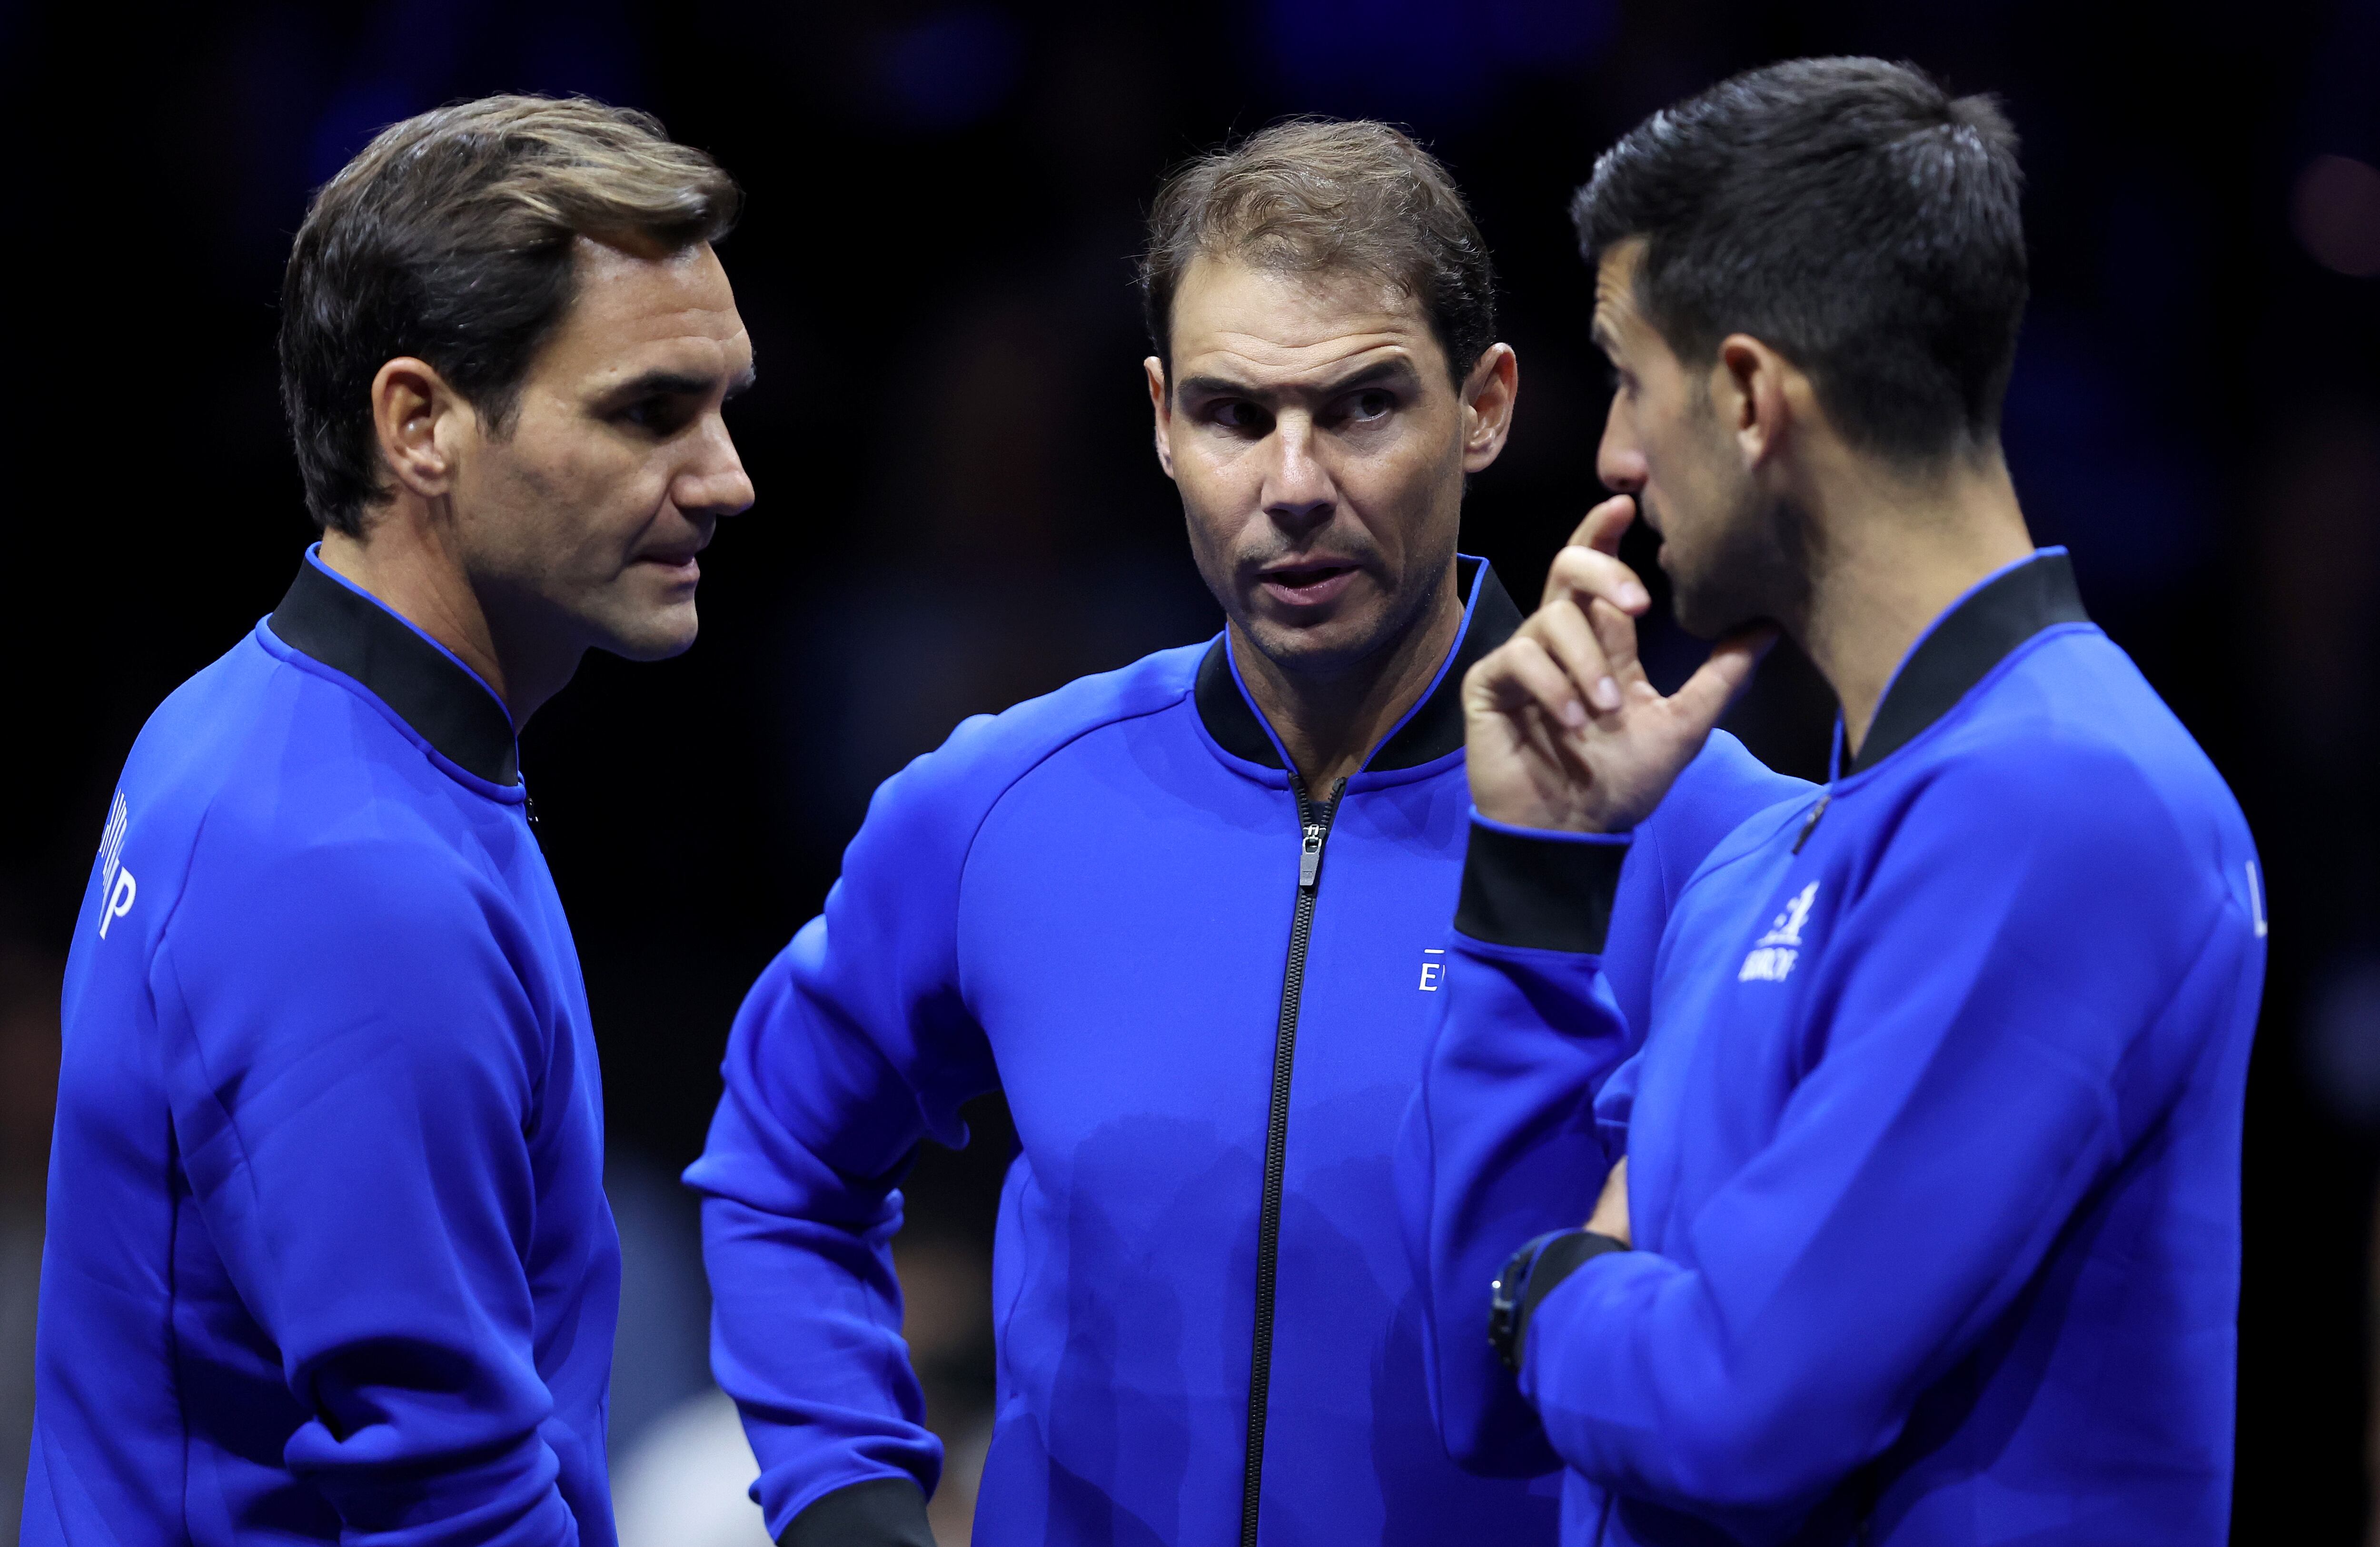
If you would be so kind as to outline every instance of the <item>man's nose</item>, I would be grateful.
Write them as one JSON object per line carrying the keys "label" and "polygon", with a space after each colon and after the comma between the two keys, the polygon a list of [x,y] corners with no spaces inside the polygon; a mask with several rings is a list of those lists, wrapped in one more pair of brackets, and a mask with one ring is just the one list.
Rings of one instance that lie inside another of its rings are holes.
{"label": "man's nose", "polygon": [[1647,463],[1631,425],[1625,420],[1620,402],[1614,398],[1597,452],[1597,469],[1599,481],[1614,493],[1639,493],[1648,479]]}
{"label": "man's nose", "polygon": [[673,485],[673,501],[682,512],[716,517],[738,514],[753,505],[757,493],[725,425],[717,423],[702,439],[700,450],[693,464],[681,473]]}
{"label": "man's nose", "polygon": [[1301,417],[1285,416],[1272,436],[1273,461],[1266,475],[1262,495],[1263,510],[1278,523],[1298,529],[1326,523],[1336,509],[1335,481],[1318,456],[1311,425]]}

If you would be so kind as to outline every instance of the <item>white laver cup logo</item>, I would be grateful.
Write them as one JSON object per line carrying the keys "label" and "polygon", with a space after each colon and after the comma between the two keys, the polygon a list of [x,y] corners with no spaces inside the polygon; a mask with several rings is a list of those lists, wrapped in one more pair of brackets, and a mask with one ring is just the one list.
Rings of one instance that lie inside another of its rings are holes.
{"label": "white laver cup logo", "polygon": [[115,794],[103,839],[101,853],[103,910],[98,934],[104,938],[113,921],[128,913],[137,898],[138,888],[133,874],[120,864],[121,852],[128,824],[128,806],[120,789]]}

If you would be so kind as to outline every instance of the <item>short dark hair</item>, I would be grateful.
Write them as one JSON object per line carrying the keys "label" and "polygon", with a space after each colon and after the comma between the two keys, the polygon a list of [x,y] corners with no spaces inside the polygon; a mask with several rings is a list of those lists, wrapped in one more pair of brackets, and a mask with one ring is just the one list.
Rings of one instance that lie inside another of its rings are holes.
{"label": "short dark hair", "polygon": [[1706,362],[1730,332],[1757,336],[1808,372],[1827,411],[1852,443],[1900,463],[1929,465],[1994,445],[2028,287],[2016,133],[1990,96],[1954,98],[1918,68],[1868,57],[1794,60],[1747,72],[1652,115],[1601,156],[1572,211],[1590,267],[1620,242],[1645,239],[1636,287],[1646,316],[1682,359]]}
{"label": "short dark hair", "polygon": [[1351,269],[1378,275],[1419,303],[1460,386],[1496,335],[1494,274],[1488,249],[1463,199],[1443,165],[1404,133],[1384,123],[1302,117],[1280,122],[1231,147],[1190,160],[1167,176],[1150,212],[1148,246],[1137,271],[1147,325],[1154,351],[1170,374],[1171,309],[1182,274],[1200,252],[1284,272]]}
{"label": "short dark hair", "polygon": [[742,195],[708,154],[670,141],[653,116],[584,99],[504,95],[449,105],[386,127],[314,197],[285,272],[279,346],[283,393],[310,510],[319,526],[360,536],[367,508],[388,498],[369,400],[371,381],[388,359],[410,355],[427,361],[503,434],[535,353],[563,317],[575,295],[574,238],[646,240],[673,251],[720,238],[732,226]]}

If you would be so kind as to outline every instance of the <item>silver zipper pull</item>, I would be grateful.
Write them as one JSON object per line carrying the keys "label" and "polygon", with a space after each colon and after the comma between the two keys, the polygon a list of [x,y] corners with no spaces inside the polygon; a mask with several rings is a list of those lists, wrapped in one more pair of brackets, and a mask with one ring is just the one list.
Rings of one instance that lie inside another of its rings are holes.
{"label": "silver zipper pull", "polygon": [[1300,888],[1311,888],[1317,886],[1323,844],[1323,827],[1318,823],[1309,823],[1305,828],[1299,876]]}

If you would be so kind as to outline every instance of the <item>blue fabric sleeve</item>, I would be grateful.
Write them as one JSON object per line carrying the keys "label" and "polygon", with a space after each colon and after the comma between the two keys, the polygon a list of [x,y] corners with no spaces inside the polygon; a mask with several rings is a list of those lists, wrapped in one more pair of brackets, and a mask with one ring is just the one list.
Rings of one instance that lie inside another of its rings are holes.
{"label": "blue fabric sleeve", "polygon": [[[1615,1157],[1625,1153],[1625,1118],[1600,1134],[1592,1117],[1597,1095],[1640,1045],[1652,1005],[1652,977],[1669,912],[1704,857],[1755,814],[1808,794],[1812,785],[1771,772],[1724,731],[1716,731],[1658,809],[1633,834],[1599,955],[1488,944],[1457,933],[1456,952],[1490,952],[1508,970],[1495,977],[1471,973],[1438,999],[1439,1022],[1397,1152],[1397,1190],[1422,1301],[1430,1408],[1453,1459],[1484,1476],[1536,1476],[1560,1465],[1512,1377],[1488,1346],[1488,1287],[1514,1248],[1536,1235],[1584,1224]],[[1549,846],[1579,841],[1545,834]]]}
{"label": "blue fabric sleeve", "polygon": [[[1490,1476],[1530,1476],[1560,1465],[1488,1340],[1489,1288],[1515,1248],[1544,1231],[1584,1224],[1610,1164],[1585,1106],[1598,1084],[1628,1051],[1628,1033],[1595,955],[1481,944],[1457,933],[1447,961],[1469,966],[1459,985],[1451,973],[1439,994],[1440,1029],[1431,1043],[1418,1093],[1401,1134],[1396,1167],[1405,1231],[1424,1303],[1424,1346],[1430,1406],[1450,1456],[1467,1469]],[[1486,973],[1471,963],[1483,955],[1498,964]]]}
{"label": "blue fabric sleeve", "polygon": [[686,1177],[703,1196],[704,1252],[714,1299],[712,1367],[722,1385],[737,1402],[761,1469],[755,1492],[774,1537],[819,1498],[852,1485],[901,1478],[929,1493],[940,1477],[941,1444],[924,1426],[922,1396],[900,1334],[902,1309],[889,1246],[902,1218],[898,1183],[921,1139],[965,1143],[959,1106],[997,1083],[989,1045],[962,997],[956,943],[957,895],[968,848],[998,785],[967,753],[988,722],[976,721],[880,789],[823,910],[763,972],[735,1019],[723,1067],[724,1091],[703,1154]]}
{"label": "blue fabric sleeve", "polygon": [[318,1486],[346,1523],[345,1541],[374,1547],[564,1547],[579,1540],[577,1522],[556,1487],[560,1461],[540,1431],[553,1406],[534,1363],[532,1289],[523,1256],[536,1198],[530,1140],[552,1052],[523,973],[531,955],[502,899],[441,856],[405,844],[359,841],[273,853],[236,878],[199,863],[152,963],[174,1135],[197,1212],[244,1301],[280,1351],[288,1388],[307,1418],[285,1446],[285,1465]]}
{"label": "blue fabric sleeve", "polygon": [[[1624,1115],[1599,1132],[1594,1117],[1599,1091],[1626,1075],[1646,1023],[1659,943],[1674,900],[1701,862],[1722,839],[1759,812],[1811,793],[1809,784],[1768,771],[1730,735],[1716,731],[1654,815],[1636,828],[1621,872],[1604,947],[1599,955],[1486,944],[1458,933],[1451,959],[1485,951],[1500,964],[1493,975],[1471,971],[1439,996],[1422,1082],[1402,1131],[1396,1166],[1406,1239],[1425,1302],[1425,1346],[1432,1410],[1451,1456],[1467,1469],[1489,1476],[1536,1476],[1560,1465],[1513,1380],[1487,1339],[1489,1285],[1513,1249],[1540,1233],[1584,1224],[1612,1161],[1624,1151]],[[1545,843],[1577,842],[1547,834]]]}
{"label": "blue fabric sleeve", "polygon": [[[2252,931],[2212,875],[2198,875],[2166,808],[2126,763],[2038,754],[2028,762],[1953,764],[1913,799],[1858,895],[1837,902],[1825,953],[1801,991],[1815,1008],[1811,1056],[1768,1144],[1694,1216],[1666,1227],[1694,1243],[1693,1267],[1647,1249],[1591,1261],[1546,1298],[1530,1327],[1522,1383],[1563,1461],[1617,1494],[1656,1501],[1744,1531],[1808,1505],[1892,1443],[1918,1396],[1954,1363],[2022,1289],[2084,1196],[2168,1106],[2202,1057],[2204,986],[2239,981]],[[1537,979],[1494,954],[1466,949],[1447,973],[1455,1002],[1523,1023],[1549,1010],[1594,1018],[1601,1002],[1574,992],[1572,1009],[1525,998]]]}

